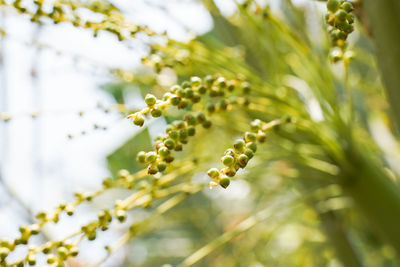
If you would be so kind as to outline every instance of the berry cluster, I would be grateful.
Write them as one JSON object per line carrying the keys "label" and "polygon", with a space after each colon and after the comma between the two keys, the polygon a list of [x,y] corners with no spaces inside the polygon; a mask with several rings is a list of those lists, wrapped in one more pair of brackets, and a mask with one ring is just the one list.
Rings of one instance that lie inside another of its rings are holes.
{"label": "berry cluster", "polygon": [[[89,1],[91,2],[76,1],[68,0],[70,1],[58,0],[52,2],[50,8],[48,1],[41,1],[37,0],[29,1],[14,0],[12,1],[0,1],[1,5],[12,7],[18,11],[19,13],[28,15],[32,22],[42,23],[45,18],[49,19],[55,24],[62,22],[66,22],[71,23],[74,27],[88,28],[93,30],[95,37],[99,31],[107,31],[117,36],[119,40],[122,40],[133,37],[140,32],[152,36],[157,34],[148,28],[143,26],[134,25],[128,22],[117,7],[106,1]],[[104,21],[91,21],[81,15],[79,11],[81,9],[85,9],[99,14],[104,17]]]}
{"label": "berry cluster", "polygon": [[286,118],[275,120],[268,123],[263,122],[257,119],[251,122],[251,131],[245,133],[243,137],[235,141],[233,147],[226,150],[221,160],[226,167],[220,170],[216,168],[211,168],[207,174],[214,181],[210,182],[210,187],[219,185],[224,188],[228,187],[230,183],[230,178],[235,176],[238,170],[246,167],[250,159],[253,158],[254,154],[257,150],[257,143],[264,143],[266,139],[266,131],[267,131],[281,124],[291,122],[291,118],[287,117]]}
{"label": "berry cluster", "polygon": [[[203,81],[200,77],[192,77],[189,82],[183,82],[180,86],[176,85],[171,88],[169,92],[165,93],[162,100],[157,99],[156,97],[150,94],[146,95],[145,100],[147,107],[136,113],[129,115],[128,118],[133,118],[133,123],[138,126],[143,126],[145,121],[143,115],[149,114],[153,117],[160,117],[167,106],[175,106],[179,109],[190,109],[193,104],[201,101],[201,97],[207,95],[211,98],[221,97],[220,101],[214,102],[210,101],[203,107],[210,115],[217,111],[222,111],[227,110],[230,105],[239,102],[235,99],[230,100],[225,98],[226,92],[232,92],[236,87],[240,87],[245,94],[250,93],[250,84],[238,78],[233,80],[227,80],[223,77],[219,76],[206,76]],[[200,125],[207,129],[211,127],[212,123],[210,119],[202,112],[190,114],[185,115],[184,120],[177,120],[166,127],[166,134],[161,134],[156,138],[154,146],[154,151],[146,152],[142,151],[137,154],[137,162],[148,164],[147,170],[149,175],[153,175],[162,172],[166,169],[168,164],[172,162],[174,158],[171,154],[172,151],[182,151],[183,145],[188,143],[188,138],[196,134],[196,126]],[[243,101],[244,106],[248,104],[248,101]]]}
{"label": "berry cluster", "polygon": [[333,48],[330,55],[333,62],[337,62],[343,58],[343,52],[347,45],[346,41],[349,34],[353,32],[354,28],[353,24],[355,20],[355,16],[352,12],[354,9],[352,3],[345,0],[328,0],[327,4],[327,8],[329,12],[325,17],[326,23],[330,25],[329,32],[332,43]]}
{"label": "berry cluster", "polygon": [[[163,95],[162,99],[157,99],[153,94],[148,94],[145,96],[145,100],[147,107],[140,111],[130,115],[127,117],[133,119],[133,123],[138,126],[143,126],[145,121],[143,115],[147,115],[149,114],[153,117],[161,117],[166,107],[171,106],[175,106],[179,109],[190,109],[193,104],[200,102],[203,96],[207,95],[211,98],[224,97],[227,92],[232,92],[236,87],[240,87],[243,91],[246,94],[250,92],[250,84],[244,81],[240,77],[232,80],[226,80],[225,78],[218,75],[213,76],[209,75],[204,78],[204,80],[198,77],[191,77],[190,82],[186,81],[179,85],[172,86],[169,91]],[[216,103],[210,101],[206,106],[207,111],[211,114],[217,110],[226,110],[231,102],[229,99],[222,99]]]}

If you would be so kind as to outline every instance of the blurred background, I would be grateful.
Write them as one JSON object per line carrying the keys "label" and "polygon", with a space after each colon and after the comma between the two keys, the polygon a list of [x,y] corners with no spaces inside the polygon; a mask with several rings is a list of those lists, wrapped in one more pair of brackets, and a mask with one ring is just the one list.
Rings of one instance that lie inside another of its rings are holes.
{"label": "blurred background", "polygon": [[[34,215],[41,210],[52,211],[60,202],[71,201],[76,191],[96,191],[106,177],[113,176],[121,169],[136,171],[142,168],[134,161],[137,151],[151,148],[151,142],[166,126],[166,118],[151,119],[144,132],[124,117],[131,111],[144,106],[143,96],[152,88],[155,81],[165,89],[190,75],[201,75],[209,70],[179,72],[167,67],[156,73],[152,68],[143,66],[141,60],[148,52],[148,45],[139,39],[120,42],[113,34],[102,32],[95,38],[90,30],[76,28],[68,24],[33,24],[27,17],[17,14],[14,10],[3,7],[0,14],[0,238],[15,238],[18,234],[18,224],[32,224]],[[279,156],[279,150],[260,151],[261,157],[226,190],[219,188],[211,190],[207,187],[158,220],[152,230],[138,236],[107,259],[102,266],[161,266],[166,263],[176,265],[198,249],[214,240],[218,245],[197,266],[345,266],[338,258],[323,228],[333,226],[337,213],[324,212],[327,223],[322,222],[317,210],[340,211],[339,217],[358,227],[345,229],[357,254],[365,266],[397,266],[396,256],[393,248],[379,242],[359,216],[351,211],[352,201],[342,194],[341,186],[330,182],[316,185],[313,173],[309,173],[310,185],[298,183],[299,171],[286,161],[276,159],[263,168],[261,158]],[[210,13],[208,6],[196,0],[120,0],[110,2],[120,9],[128,20],[141,25],[146,25],[160,33],[165,31],[170,38],[184,42],[195,39],[210,45],[209,36],[230,34],[227,28],[220,30],[226,21],[243,30],[240,20],[231,19],[238,8],[232,0],[215,0],[220,16]],[[380,84],[365,33],[356,31],[350,38],[349,44],[360,44],[360,61],[352,67],[355,73],[350,82],[364,90],[360,101],[368,102],[364,109],[374,107],[374,113],[368,118],[371,132],[379,148],[384,151],[390,166],[399,171],[399,154],[397,142],[384,123],[387,105],[380,89]],[[323,22],[325,3],[307,0],[285,1],[257,1],[301,32],[307,32],[316,52],[323,57],[328,49]],[[128,194],[125,190],[116,190],[107,193],[92,203],[79,206],[73,218],[63,216],[59,224],[46,226],[42,236],[35,237],[35,242],[64,237],[95,217],[99,209]],[[79,257],[69,262],[69,266],[89,266],[97,263],[107,255],[104,246],[114,242],[127,228],[127,224],[114,223],[110,230],[99,235],[95,242],[82,241]],[[219,157],[240,133],[232,126],[226,133],[217,128],[194,144],[190,144],[186,155],[202,150],[197,156],[210,158],[209,162],[219,162]],[[253,46],[256,57],[279,51],[277,66],[270,57],[271,66],[285,71],[287,51],[276,42],[266,53]],[[308,113],[315,121],[323,120],[321,108],[312,96],[305,94]],[[213,164],[207,163],[188,177],[192,183],[208,184],[206,170]],[[312,194],[328,196],[329,201],[308,205],[306,201],[291,201],[298,196]],[[151,210],[139,209],[129,213],[128,222],[141,220],[149,216]],[[329,70],[333,77],[341,77],[343,70],[334,66]],[[238,227],[244,221],[251,226],[242,234]],[[225,51],[227,58],[234,54],[246,49],[238,45],[238,51]],[[219,239],[225,232],[236,233],[230,237]],[[293,87],[301,87],[298,80],[292,80]],[[218,144],[212,143],[216,136],[221,140]],[[289,95],[283,88],[278,94]],[[252,220],[244,220],[258,213]],[[276,209],[273,203],[282,203]],[[262,38],[256,34],[249,38]],[[275,32],[268,33],[274,39]],[[269,77],[275,79],[272,70]],[[142,81],[147,78],[153,82]]]}

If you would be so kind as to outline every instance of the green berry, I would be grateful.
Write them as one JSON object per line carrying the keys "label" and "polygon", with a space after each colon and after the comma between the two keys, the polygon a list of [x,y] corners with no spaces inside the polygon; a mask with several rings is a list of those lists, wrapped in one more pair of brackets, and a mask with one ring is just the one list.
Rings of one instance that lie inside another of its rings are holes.
{"label": "green berry", "polygon": [[134,121],[133,119],[134,124],[141,127],[141,125],[142,127],[145,121],[144,119],[141,115],[137,115],[136,117],[135,115]]}
{"label": "green berry", "polygon": [[212,122],[209,120],[207,120],[203,122],[202,125],[203,127],[207,129],[211,127],[212,126]]}
{"label": "green berry", "polygon": [[[170,150],[174,148],[175,146],[175,141],[169,138],[164,141],[164,145]],[[173,131],[177,133],[178,136],[178,132],[177,131]],[[172,133],[171,131],[170,135]]]}
{"label": "green berry", "polygon": [[185,140],[188,138],[188,130],[186,129],[180,129],[179,132],[179,139],[180,141]]}
{"label": "green berry", "polygon": [[183,148],[182,144],[178,144],[176,145],[174,150],[177,151],[182,151],[183,149]]}
{"label": "green berry", "polygon": [[192,86],[191,85],[190,82],[186,81],[185,80],[182,84],[183,89],[184,88],[188,88]]}
{"label": "green berry", "polygon": [[207,86],[211,86],[213,84],[214,80],[215,80],[213,76],[209,75],[207,75],[204,79],[204,81]]}
{"label": "green berry", "polygon": [[259,132],[257,131],[260,130],[261,126],[261,121],[257,119],[255,120],[250,123],[251,129],[251,131],[255,132]]}
{"label": "green berry", "polygon": [[174,94],[172,95],[171,95],[169,99],[170,99],[170,103],[174,106],[175,106],[179,105],[180,101],[180,97]]}
{"label": "green berry", "polygon": [[51,264],[55,263],[57,259],[55,255],[51,254],[50,254],[47,259],[47,263],[50,264]]}
{"label": "green berry", "polygon": [[216,112],[215,111],[215,105],[212,103],[208,103],[206,106],[207,111],[210,113]]}
{"label": "green berry", "polygon": [[255,134],[251,132],[246,132],[245,134],[245,138],[244,138],[246,142],[255,142],[257,138],[256,134]]}
{"label": "green berry", "polygon": [[158,150],[158,154],[162,157],[164,158],[170,154],[170,152],[168,148],[166,147],[162,147]]}
{"label": "green berry", "polygon": [[147,169],[148,173],[148,174],[153,175],[157,173],[158,171],[158,170],[157,166],[153,165],[149,165]]}
{"label": "green berry", "polygon": [[246,82],[243,82],[241,86],[242,86],[242,89],[244,94],[248,94],[251,90],[250,84]]}
{"label": "green berry", "polygon": [[234,146],[235,150],[240,151],[242,151],[245,145],[245,143],[243,139],[237,139],[234,144]]}
{"label": "green berry", "polygon": [[187,123],[189,125],[196,125],[197,123],[197,119],[192,115],[191,114],[187,114],[184,118],[184,119]]}
{"label": "green berry", "polygon": [[178,89],[182,88],[178,85],[175,85],[171,87],[170,91],[175,94],[178,90]]}
{"label": "green berry", "polygon": [[341,6],[341,8],[347,12],[349,12],[353,11],[354,7],[353,7],[352,3],[348,2],[344,2]]}
{"label": "green berry", "polygon": [[186,91],[182,88],[179,88],[176,92],[177,96],[178,96],[182,98],[186,97],[185,92]]}
{"label": "green berry", "polygon": [[179,135],[178,132],[179,131],[174,130],[170,132],[169,133],[169,137],[173,139],[177,139]]}
{"label": "green berry", "polygon": [[62,246],[58,248],[57,251],[58,256],[62,259],[66,259],[67,255],[68,255],[68,251],[66,247]]}
{"label": "green berry", "polygon": [[197,93],[193,93],[193,97],[192,95],[191,100],[193,103],[197,103],[200,102],[201,98],[201,96]]}
{"label": "green berry", "polygon": [[186,88],[185,91],[185,97],[187,98],[191,98],[192,97],[194,93],[193,89],[189,87],[190,88]]}
{"label": "green berry", "polygon": [[200,86],[202,82],[201,78],[197,77],[191,77],[191,85],[195,87],[196,87]]}
{"label": "green berry", "polygon": [[170,163],[174,161],[174,157],[171,155],[168,156],[164,159],[166,163]]}
{"label": "green berry", "polygon": [[184,109],[190,105],[190,104],[189,100],[185,99],[182,99],[178,105],[179,110],[180,109]]}
{"label": "green berry", "polygon": [[155,96],[151,94],[147,94],[145,97],[145,102],[148,106],[152,106],[156,104],[157,100]]}
{"label": "green berry", "polygon": [[266,138],[266,134],[264,132],[260,131],[256,134],[258,135],[256,136],[258,141],[261,143],[264,143]]}
{"label": "green berry", "polygon": [[226,168],[225,170],[224,168],[224,173],[229,177],[234,177],[236,174],[236,170],[233,168]]}
{"label": "green berry", "polygon": [[207,90],[205,86],[201,85],[202,86],[199,86],[197,90],[199,94],[203,95],[204,94],[205,94]]}
{"label": "green berry", "polygon": [[327,4],[327,8],[330,12],[334,13],[339,9],[340,3],[338,0],[328,0]]}
{"label": "green berry", "polygon": [[219,109],[222,110],[226,110],[228,106],[228,102],[224,99],[223,99],[218,103],[219,105]]}
{"label": "green berry", "polygon": [[177,129],[182,129],[186,127],[186,123],[184,121],[180,120],[176,120],[175,122],[174,120],[174,125],[175,125]]}
{"label": "green berry", "polygon": [[228,187],[230,183],[230,179],[227,177],[223,177],[225,178],[220,179],[219,183],[221,187],[226,188]]}
{"label": "green berry", "polygon": [[222,157],[222,162],[225,166],[229,166],[228,167],[233,165],[234,161],[234,158],[233,157],[229,155],[224,155],[226,156]]}
{"label": "green berry", "polygon": [[154,162],[154,160],[155,162],[157,158],[157,154],[155,152],[151,151],[151,152],[146,153],[145,160],[145,162],[150,163]]}
{"label": "green berry", "polygon": [[189,126],[187,132],[188,132],[188,136],[194,136],[196,132],[196,130],[194,126]]}
{"label": "green berry", "polygon": [[166,168],[167,166],[166,162],[162,161],[158,163],[157,166],[159,172],[163,172]]}
{"label": "green berry", "polygon": [[251,143],[247,143],[246,146],[246,147],[250,149],[255,153],[257,151],[257,147],[256,143],[250,142]]}
{"label": "green berry", "polygon": [[224,89],[227,85],[226,79],[223,77],[219,77],[216,81],[217,86],[221,88],[222,89]]}
{"label": "green berry", "polygon": [[254,155],[254,153],[251,149],[247,148],[246,148],[244,152],[244,154],[249,158],[247,159],[251,159]]}
{"label": "green berry", "polygon": [[349,13],[346,18],[348,23],[351,24],[353,24],[355,19],[355,18],[354,14],[350,13]]}
{"label": "green berry", "polygon": [[202,122],[206,121],[206,116],[202,113],[200,112],[199,114],[198,112],[197,119],[200,123],[204,123]]}
{"label": "green berry", "polygon": [[162,111],[158,108],[153,108],[151,111],[152,118],[153,117],[160,117],[162,115]]}
{"label": "green berry", "polygon": [[207,173],[209,177],[213,178],[213,179],[218,177],[220,174],[219,170],[215,168],[210,168],[212,169],[209,169]]}
{"label": "green berry", "polygon": [[238,158],[238,162],[240,167],[244,168],[247,164],[249,159],[247,155],[243,154],[241,154]]}
{"label": "green berry", "polygon": [[335,16],[337,20],[342,22],[346,20],[348,14],[347,12],[343,10],[339,10],[336,14],[335,12]]}

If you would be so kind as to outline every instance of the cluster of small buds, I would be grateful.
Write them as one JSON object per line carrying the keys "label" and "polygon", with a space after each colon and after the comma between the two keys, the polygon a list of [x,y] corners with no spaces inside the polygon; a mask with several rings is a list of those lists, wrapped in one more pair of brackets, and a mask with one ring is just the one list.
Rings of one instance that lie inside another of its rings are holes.
{"label": "cluster of small buds", "polygon": [[188,143],[188,138],[194,136],[196,133],[196,125],[202,125],[206,129],[210,128],[212,124],[210,120],[201,112],[195,115],[189,114],[185,115],[184,120],[177,120],[166,127],[166,134],[161,134],[156,138],[154,146],[154,151],[146,152],[142,151],[137,154],[137,162],[148,164],[147,170],[149,175],[153,175],[159,172],[163,172],[167,167],[168,164],[175,160],[171,153],[173,151],[183,151],[183,145]]}
{"label": "cluster of small buds", "polygon": [[[68,22],[77,27],[93,29],[95,37],[100,30],[109,32],[117,36],[121,41],[127,38],[133,37],[139,32],[146,34],[150,36],[156,35],[156,33],[148,28],[143,26],[134,25],[130,23],[125,19],[120,11],[112,4],[106,1],[92,1],[88,2],[76,1],[66,1],[60,0],[52,2],[50,8],[47,2],[38,0],[30,1],[15,0],[10,2],[1,1],[0,5],[6,5],[14,8],[20,13],[30,16],[31,21],[40,23],[44,20],[41,18],[48,18],[55,24],[62,22]],[[100,22],[94,21],[90,21],[80,15],[79,9],[86,9],[104,16],[104,20]]]}
{"label": "cluster of small buds", "polygon": [[[198,77],[191,77],[190,82],[186,81],[179,85],[172,86],[169,91],[163,95],[162,99],[157,99],[153,94],[147,94],[145,97],[145,102],[147,107],[140,111],[130,115],[127,117],[133,119],[133,123],[138,126],[143,126],[145,121],[143,115],[147,115],[149,114],[153,117],[161,117],[166,107],[171,106],[175,106],[179,109],[190,109],[192,105],[201,101],[203,95],[207,95],[211,98],[222,97],[226,96],[226,92],[232,92],[237,87],[241,88],[244,94],[248,94],[251,89],[249,83],[243,80],[239,77],[232,80],[228,80],[223,77],[217,75],[213,76],[209,75],[202,79]],[[224,98],[215,103],[210,101],[206,105],[207,111],[211,114],[218,110],[226,110],[231,102],[229,99]],[[244,105],[248,102],[244,101]]]}
{"label": "cluster of small buds", "polygon": [[330,25],[329,29],[328,29],[330,36],[333,48],[330,55],[332,61],[337,62],[342,59],[344,55],[344,51],[347,45],[346,41],[349,34],[353,32],[354,28],[353,24],[355,20],[355,16],[352,12],[354,9],[352,3],[345,0],[328,0],[327,4],[327,8],[329,12],[325,17],[326,23]]}
{"label": "cluster of small buds", "polygon": [[267,131],[284,123],[292,122],[289,117],[272,121],[268,123],[263,122],[257,119],[250,123],[251,131],[245,133],[243,137],[235,141],[233,147],[226,150],[221,160],[226,167],[220,170],[213,168],[209,169],[207,174],[213,180],[210,184],[210,188],[219,184],[222,188],[227,188],[230,183],[230,178],[235,176],[238,170],[246,167],[250,159],[253,158],[254,154],[257,150],[257,143],[264,143],[266,139],[266,131]]}

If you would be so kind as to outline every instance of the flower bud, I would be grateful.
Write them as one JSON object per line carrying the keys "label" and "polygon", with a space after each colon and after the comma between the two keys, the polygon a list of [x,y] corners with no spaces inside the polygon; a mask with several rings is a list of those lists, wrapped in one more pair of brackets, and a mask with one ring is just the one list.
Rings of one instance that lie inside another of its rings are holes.
{"label": "flower bud", "polygon": [[244,152],[244,154],[249,158],[247,159],[251,159],[254,155],[254,153],[251,149],[247,148],[246,148]]}
{"label": "flower bud", "polygon": [[196,132],[196,130],[194,126],[189,126],[187,132],[188,132],[188,136],[194,136]]}
{"label": "flower bud", "polygon": [[158,170],[157,166],[153,165],[149,165],[147,168],[148,174],[153,175],[157,173],[158,171]]}
{"label": "flower bud", "polygon": [[210,168],[212,169],[208,170],[208,173],[207,173],[209,177],[213,178],[213,179],[218,177],[220,173],[219,174],[219,170],[215,168]]}
{"label": "flower bud", "polygon": [[234,146],[235,150],[236,150],[240,152],[242,151],[245,145],[245,143],[243,139],[237,139],[234,144]]}
{"label": "flower bud", "polygon": [[145,120],[144,119],[141,115],[136,115],[138,116],[135,116],[133,121],[135,125],[140,126],[140,127],[143,126]]}
{"label": "flower bud", "polygon": [[140,151],[137,155],[137,157],[136,158],[139,163],[145,163],[146,155],[147,154],[143,151]]}
{"label": "flower bud", "polygon": [[251,132],[246,132],[245,134],[245,138],[244,138],[246,142],[254,142],[258,139],[257,138],[256,134],[255,134]]}
{"label": "flower bud", "polygon": [[157,167],[159,172],[163,172],[166,168],[167,166],[166,162],[162,161],[160,161],[159,163],[158,161]]}
{"label": "flower bud", "polygon": [[123,210],[120,209],[116,211],[116,216],[119,222],[122,223],[126,220],[127,216],[126,212],[127,211]]}
{"label": "flower bud", "polygon": [[257,151],[257,147],[256,143],[250,142],[251,143],[247,143],[246,146],[246,147],[250,149],[255,153]]}
{"label": "flower bud", "polygon": [[249,158],[248,159],[247,155],[243,154],[241,154],[238,159],[239,166],[242,168],[243,168],[247,165]]}
{"label": "flower bud", "polygon": [[154,152],[148,152],[147,154],[146,152],[145,162],[147,163],[151,163],[155,161],[156,161],[157,157],[156,153]]}
{"label": "flower bud", "polygon": [[150,107],[154,105],[155,105],[157,100],[155,96],[151,94],[147,94],[145,97],[145,103]]}
{"label": "flower bud", "polygon": [[224,155],[226,156],[222,157],[222,159],[221,159],[223,164],[226,166],[228,166],[228,167],[233,165],[234,161],[234,158],[233,157],[229,155]]}
{"label": "flower bud", "polygon": [[225,178],[220,179],[219,183],[221,187],[226,188],[228,187],[230,183],[230,179],[227,177],[223,177]]}
{"label": "flower bud", "polygon": [[335,13],[339,8],[340,2],[337,0],[328,0],[327,4],[327,8],[330,12]]}
{"label": "flower bud", "polygon": [[158,150],[158,154],[162,157],[164,158],[170,154],[170,152],[168,148],[166,147],[162,147]]}
{"label": "flower bud", "polygon": [[[169,138],[165,140],[164,143],[165,147],[166,147],[170,150],[174,148],[175,146],[175,141]],[[180,136],[178,135],[180,134],[176,131],[175,131],[177,136],[176,137]],[[175,138],[175,135],[174,136]]]}
{"label": "flower bud", "polygon": [[203,127],[207,129],[211,127],[212,126],[212,122],[209,120],[207,120],[203,122],[202,125]]}
{"label": "flower bud", "polygon": [[158,108],[153,108],[151,111],[152,118],[153,117],[160,117],[162,115],[162,111]]}
{"label": "flower bud", "polygon": [[200,86],[202,82],[201,78],[197,77],[191,77],[191,85],[195,87],[196,87]]}

